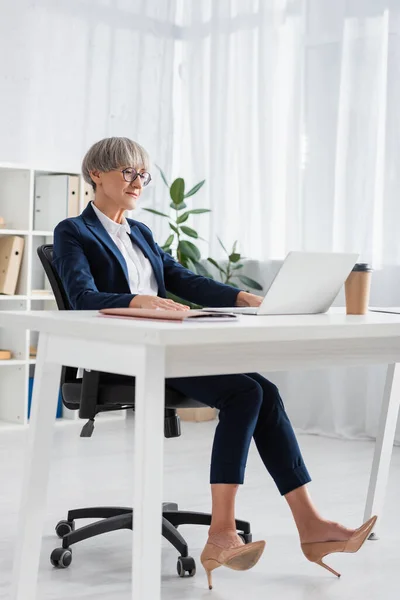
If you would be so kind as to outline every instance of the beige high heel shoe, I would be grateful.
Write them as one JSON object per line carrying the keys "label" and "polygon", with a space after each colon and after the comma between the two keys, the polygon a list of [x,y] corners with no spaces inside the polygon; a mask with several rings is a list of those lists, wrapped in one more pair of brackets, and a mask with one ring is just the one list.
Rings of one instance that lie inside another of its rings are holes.
{"label": "beige high heel shoe", "polygon": [[339,552],[354,553],[358,551],[367,539],[373,528],[377,520],[377,516],[373,516],[354,532],[348,540],[342,541],[314,542],[301,544],[301,548],[304,554],[309,561],[314,562],[331,572],[338,577],[342,575],[324,563],[322,559],[329,554]]}
{"label": "beige high heel shoe", "polygon": [[201,555],[201,562],[206,572],[208,581],[209,589],[212,590],[212,571],[222,566],[224,566],[234,570],[243,571],[250,569],[257,564],[265,548],[265,541],[259,541],[230,548],[224,548],[212,542],[208,541]]}

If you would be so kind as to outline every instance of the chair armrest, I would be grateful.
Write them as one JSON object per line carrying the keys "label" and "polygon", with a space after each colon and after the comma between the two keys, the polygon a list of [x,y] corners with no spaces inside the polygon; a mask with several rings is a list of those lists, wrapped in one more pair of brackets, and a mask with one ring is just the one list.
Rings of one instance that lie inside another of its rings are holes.
{"label": "chair armrest", "polygon": [[82,419],[89,419],[93,420],[98,411],[97,410],[99,394],[99,388],[100,372],[96,371],[88,371],[84,370],[82,382],[80,402],[79,413],[79,417]]}

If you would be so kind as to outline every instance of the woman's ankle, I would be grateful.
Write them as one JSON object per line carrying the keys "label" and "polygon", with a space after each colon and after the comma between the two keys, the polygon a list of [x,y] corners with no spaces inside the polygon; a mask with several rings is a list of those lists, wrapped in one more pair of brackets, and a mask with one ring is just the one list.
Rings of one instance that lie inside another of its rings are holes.
{"label": "woman's ankle", "polygon": [[341,541],[349,539],[349,538],[355,530],[347,528],[339,523],[325,519],[318,520],[314,520],[306,525],[298,529],[301,543],[313,542],[336,541]]}
{"label": "woman's ankle", "polygon": [[214,531],[210,528],[208,535],[208,542],[213,544],[222,548],[228,548],[237,547],[243,545],[243,541],[238,535],[236,530],[229,529],[217,530]]}
{"label": "woman's ankle", "polygon": [[208,535],[209,537],[215,535],[237,535],[237,532],[235,527],[230,525],[211,525],[208,531]]}
{"label": "woman's ankle", "polygon": [[313,535],[315,531],[319,530],[323,527],[326,520],[322,518],[315,517],[315,518],[308,519],[296,524],[298,531],[300,539],[301,540],[308,537],[309,535]]}

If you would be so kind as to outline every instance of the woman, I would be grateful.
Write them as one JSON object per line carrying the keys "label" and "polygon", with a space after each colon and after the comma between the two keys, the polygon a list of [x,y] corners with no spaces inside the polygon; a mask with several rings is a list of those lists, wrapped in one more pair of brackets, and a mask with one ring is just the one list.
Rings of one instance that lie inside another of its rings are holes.
{"label": "woman", "polygon": [[[126,138],[107,138],[93,145],[84,158],[82,167],[84,179],[95,189],[95,200],[87,206],[79,217],[66,219],[56,227],[54,239],[54,264],[62,280],[73,308],[90,310],[109,307],[162,308],[177,310],[187,307],[166,298],[166,291],[198,304],[210,306],[259,306],[262,298],[191,273],[179,264],[156,244],[150,230],[142,223],[124,218],[125,211],[134,209],[143,189],[151,180],[148,155],[140,145]],[[360,548],[375,524],[375,516],[355,531],[323,518],[314,506],[307,489],[310,478],[277,387],[257,373],[168,379],[166,385],[219,410],[219,423],[216,429],[211,462],[212,519],[207,543],[201,557],[211,590],[211,571],[222,565],[238,570],[246,570],[255,565],[263,552],[265,542],[261,541],[245,545],[235,531],[235,498],[239,485],[243,483],[246,463],[250,442],[254,438],[260,456],[292,512],[305,556],[339,576],[335,571],[322,562],[322,558],[331,552],[355,552]]]}

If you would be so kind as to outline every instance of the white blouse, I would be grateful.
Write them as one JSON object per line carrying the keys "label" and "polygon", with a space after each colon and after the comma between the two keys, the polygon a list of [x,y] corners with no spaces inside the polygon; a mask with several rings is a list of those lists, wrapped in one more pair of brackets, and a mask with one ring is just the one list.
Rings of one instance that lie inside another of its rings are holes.
{"label": "white blouse", "polygon": [[92,202],[92,207],[100,221],[112,240],[120,251],[126,263],[129,277],[130,290],[132,294],[151,295],[157,296],[158,292],[158,285],[150,262],[145,256],[139,247],[133,243],[129,235],[131,231],[130,225],[124,217],[121,225],[112,220],[99,210]]}

